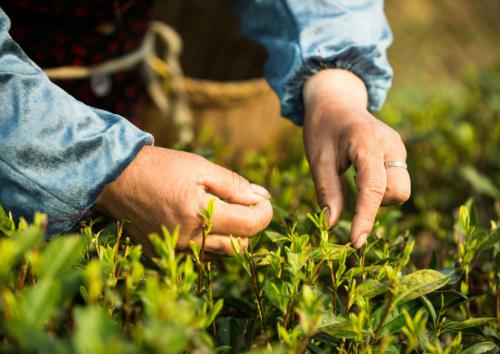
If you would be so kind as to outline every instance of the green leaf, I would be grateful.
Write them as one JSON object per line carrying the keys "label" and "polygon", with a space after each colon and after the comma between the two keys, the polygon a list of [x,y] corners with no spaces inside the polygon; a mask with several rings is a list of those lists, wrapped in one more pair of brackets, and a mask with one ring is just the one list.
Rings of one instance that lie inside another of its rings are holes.
{"label": "green leaf", "polygon": [[491,317],[485,317],[481,318],[479,317],[477,318],[471,318],[460,322],[454,321],[447,321],[443,327],[443,332],[457,332],[467,328],[478,327],[486,324],[490,322],[495,320],[495,318]]}
{"label": "green leaf", "polygon": [[11,238],[4,238],[0,239],[0,282],[10,278],[17,273],[12,270],[17,266],[17,264],[23,260],[29,252],[44,240],[44,232],[40,227],[34,226],[30,226],[21,231],[15,231]]}
{"label": "green leaf", "polygon": [[404,327],[406,323],[405,319],[402,313],[390,320],[385,322],[383,326],[383,331],[379,331],[382,332],[378,335],[381,337],[382,333],[386,331],[392,334],[400,331],[402,327]]}
{"label": "green leaf", "polygon": [[419,297],[433,292],[447,284],[449,279],[446,275],[437,271],[429,269],[422,269],[403,277],[399,283],[396,292],[395,301],[397,304],[401,304]]}
{"label": "green leaf", "polygon": [[[405,318],[403,314],[399,312],[399,313],[395,314],[391,319],[386,320],[379,334],[378,339],[382,337],[383,333],[387,331],[392,334],[400,332],[403,327],[404,327],[406,323]],[[421,306],[418,301],[413,301],[407,303],[403,305],[401,310],[404,309],[413,317]],[[378,320],[374,321],[377,326],[380,321],[380,317],[385,307],[379,307],[372,316],[374,318],[378,317]]]}
{"label": "green leaf", "polygon": [[435,324],[437,319],[437,315],[433,305],[429,299],[424,295],[425,296],[420,297],[420,299],[425,306],[428,312],[432,319],[434,324]]}
{"label": "green leaf", "polygon": [[208,314],[207,315],[205,323],[205,327],[208,327],[215,319],[221,310],[223,306],[223,299],[219,299],[210,310]]}
{"label": "green leaf", "polygon": [[291,252],[287,253],[287,259],[291,273],[295,273],[301,269],[305,266],[308,260],[308,254],[302,253],[298,253]]}
{"label": "green leaf", "polygon": [[500,190],[492,181],[489,177],[480,173],[474,166],[470,165],[466,165],[461,168],[460,171],[461,174],[464,179],[471,184],[471,185],[477,192],[490,197],[496,199],[500,198]]}
{"label": "green leaf", "polygon": [[498,353],[499,349],[499,348],[495,343],[491,342],[482,342],[473,345],[469,347],[462,351],[462,354],[475,354]]}
{"label": "green leaf", "polygon": [[347,318],[343,317],[336,317],[335,319],[319,328],[322,331],[334,337],[339,338],[356,338],[356,331],[351,320]]}
{"label": "green leaf", "polygon": [[[15,348],[17,349],[6,350],[4,351],[6,343],[2,343],[0,351],[2,353],[22,353],[27,352],[45,354],[70,353],[71,351],[66,344],[59,340],[44,329],[40,329],[34,328],[29,324],[21,320],[13,320],[6,323],[9,335],[17,341]],[[20,350],[21,347],[24,350]]]}
{"label": "green leaf", "polygon": [[45,239],[45,232],[40,226],[31,225],[26,228],[20,231],[16,231],[12,238],[18,248],[19,255],[22,255],[32,249],[39,244]]}
{"label": "green leaf", "polygon": [[389,286],[376,280],[372,279],[367,279],[359,286],[354,290],[354,295],[358,297],[362,297],[366,299],[370,299],[386,292],[389,290]]}
{"label": "green leaf", "polygon": [[3,208],[1,204],[0,205],[0,233],[3,233],[7,235],[11,235],[15,228],[15,226],[14,222],[9,216]]}
{"label": "green leaf", "polygon": [[279,243],[288,241],[288,237],[278,232],[274,231],[265,231],[264,234],[274,243]]}
{"label": "green leaf", "polygon": [[25,298],[23,300],[23,320],[37,328],[41,329],[47,320],[59,307],[59,302],[61,291],[60,284],[53,279],[41,279],[34,287],[28,289],[25,294]]}
{"label": "green leaf", "polygon": [[76,329],[73,336],[73,343],[76,353],[81,354],[107,354],[120,352],[119,330],[116,324],[100,309],[96,307],[89,307],[85,308],[75,308],[74,315],[76,325]]}
{"label": "green leaf", "polygon": [[[400,354],[401,352],[401,350],[395,346],[393,345],[389,345],[391,346],[386,347],[384,353],[385,354]],[[374,353],[378,353],[379,352],[375,350]],[[376,349],[378,349],[377,347]]]}
{"label": "green leaf", "polygon": [[84,246],[84,241],[82,235],[70,235],[66,236],[60,236],[51,240],[43,250],[40,259],[36,261],[35,270],[39,277],[57,277],[67,271],[81,260],[83,256]]}
{"label": "green leaf", "polygon": [[382,269],[382,266],[378,265],[373,265],[375,266],[355,267],[351,268],[344,274],[344,278],[349,279],[356,276],[363,274],[368,274],[376,272]]}

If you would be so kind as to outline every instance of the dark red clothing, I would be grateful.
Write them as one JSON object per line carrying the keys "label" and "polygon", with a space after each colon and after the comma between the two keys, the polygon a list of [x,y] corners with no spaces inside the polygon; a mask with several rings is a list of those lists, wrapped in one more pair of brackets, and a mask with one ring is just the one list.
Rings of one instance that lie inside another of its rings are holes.
{"label": "dark red clothing", "polygon": [[[62,66],[92,66],[122,56],[135,50],[140,46],[148,28],[153,0],[3,0],[0,5],[11,19],[12,25],[10,34],[21,46],[30,58],[43,68],[50,68]],[[146,90],[139,66],[133,70],[120,72],[110,76],[96,79],[66,80],[55,81],[58,85],[78,99],[92,106],[120,114],[137,124],[136,110],[146,97]]]}

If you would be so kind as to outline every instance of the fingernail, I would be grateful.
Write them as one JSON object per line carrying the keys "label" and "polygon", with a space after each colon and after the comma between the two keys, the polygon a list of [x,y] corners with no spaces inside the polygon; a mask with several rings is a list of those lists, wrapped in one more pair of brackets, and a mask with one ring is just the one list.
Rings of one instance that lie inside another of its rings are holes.
{"label": "fingernail", "polygon": [[328,227],[332,227],[334,223],[334,220],[331,220],[332,215],[331,211],[329,207],[325,207],[325,214],[328,225]]}
{"label": "fingernail", "polygon": [[253,192],[258,195],[267,199],[270,199],[271,197],[271,196],[268,190],[263,187],[256,184],[250,184],[250,186]]}
{"label": "fingernail", "polygon": [[325,209],[325,215],[329,223],[330,223],[330,219],[331,215],[330,208],[328,207],[323,208]]}
{"label": "fingernail", "polygon": [[358,236],[358,238],[352,243],[354,243],[354,247],[357,249],[361,248],[365,242],[368,236],[368,234],[366,233],[362,233],[362,234]]}

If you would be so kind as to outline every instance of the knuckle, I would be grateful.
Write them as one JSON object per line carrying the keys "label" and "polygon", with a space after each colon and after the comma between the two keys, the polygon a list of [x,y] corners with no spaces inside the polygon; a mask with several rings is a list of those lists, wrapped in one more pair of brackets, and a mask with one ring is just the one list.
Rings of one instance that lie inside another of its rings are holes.
{"label": "knuckle", "polygon": [[353,161],[358,167],[362,166],[373,157],[373,153],[371,148],[368,145],[368,144],[365,139],[363,142],[360,142],[356,144],[352,144],[352,150],[350,154],[352,157],[353,155]]}
{"label": "knuckle", "polygon": [[[228,171],[230,178],[230,182],[232,186],[233,186],[235,190],[240,191],[248,189],[250,185],[249,181],[234,171],[228,170]],[[232,198],[231,196],[230,201],[232,201],[233,197]]]}
{"label": "knuckle", "polygon": [[390,130],[389,128],[389,136],[391,139],[391,140],[400,144],[404,145],[403,142],[402,135],[401,137],[400,133],[395,130],[391,128]]}
{"label": "knuckle", "polygon": [[379,200],[380,199],[384,196],[385,192],[385,188],[384,184],[380,181],[376,180],[372,181],[369,181],[366,185],[360,186],[358,188],[358,193],[362,193],[370,197],[375,200]]}
{"label": "knuckle", "polygon": [[[331,200],[332,200],[335,194],[332,190],[330,186],[327,186],[323,184],[320,184],[316,186],[316,194],[318,198],[318,202],[322,205],[327,203]],[[337,191],[340,192],[341,194],[341,191]]]}

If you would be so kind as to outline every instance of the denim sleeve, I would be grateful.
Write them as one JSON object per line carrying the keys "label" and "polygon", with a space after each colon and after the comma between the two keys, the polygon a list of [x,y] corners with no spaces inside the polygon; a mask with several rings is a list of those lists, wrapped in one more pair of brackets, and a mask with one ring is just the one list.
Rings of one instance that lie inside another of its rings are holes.
{"label": "denim sleeve", "polygon": [[136,128],[122,117],[105,111],[92,108],[76,100],[50,81],[38,66],[31,61],[8,33],[11,22],[0,7],[0,202],[6,210],[10,210],[16,219],[22,216],[31,220],[35,211],[47,212],[49,219],[47,229],[49,236],[70,230],[94,203],[104,185],[114,180],[133,159],[143,145],[152,143],[152,137]]}
{"label": "denim sleeve", "polygon": [[363,80],[367,88],[369,99],[369,110],[377,110],[381,108],[391,84],[392,70],[387,60],[386,51],[392,40],[392,35],[383,10],[383,0],[228,0],[230,4],[239,18],[243,33],[249,38],[264,46],[268,52],[268,60],[265,67],[265,75],[269,83],[281,100],[281,114],[299,124],[303,122],[304,108],[302,98],[302,88],[308,77],[325,68],[342,68],[353,72]]}

